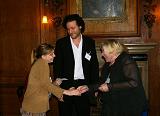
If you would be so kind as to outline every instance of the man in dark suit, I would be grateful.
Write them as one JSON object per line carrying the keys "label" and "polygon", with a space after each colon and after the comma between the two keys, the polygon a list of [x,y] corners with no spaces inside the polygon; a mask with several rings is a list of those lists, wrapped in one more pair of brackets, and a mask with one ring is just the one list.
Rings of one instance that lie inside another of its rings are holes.
{"label": "man in dark suit", "polygon": [[[66,16],[63,21],[63,27],[67,30],[68,34],[66,37],[60,39],[56,42],[55,53],[56,56],[54,62],[54,73],[55,77],[60,79],[63,80],[60,86],[65,89],[75,89],[80,86],[85,85],[90,85],[95,83],[98,81],[99,73],[98,59],[97,58],[95,46],[95,41],[92,39],[86,36],[82,35],[85,29],[85,24],[82,18],[77,14],[72,14]],[[91,93],[84,93],[80,96],[75,96],[69,97],[71,96],[63,96],[64,102],[59,102],[59,106],[60,116],[89,116],[90,114],[90,102],[89,98]]]}

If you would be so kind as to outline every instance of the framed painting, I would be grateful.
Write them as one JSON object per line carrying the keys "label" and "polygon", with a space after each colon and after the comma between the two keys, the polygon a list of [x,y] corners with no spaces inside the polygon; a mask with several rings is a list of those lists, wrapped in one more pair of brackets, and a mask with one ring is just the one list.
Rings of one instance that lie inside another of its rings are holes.
{"label": "framed painting", "polygon": [[69,0],[68,9],[69,13],[77,13],[81,15],[84,20],[86,25],[85,34],[88,35],[96,37],[103,37],[128,36],[138,36],[140,35],[140,31],[139,10],[138,12],[139,6],[139,0]]}
{"label": "framed painting", "polygon": [[125,13],[126,7],[125,0],[95,0],[97,1],[93,0],[81,0],[81,3],[79,3],[80,14],[81,14],[83,18],[85,18],[89,20],[95,20],[102,19],[102,18],[110,20],[110,21],[114,19],[115,17],[117,21],[118,17],[119,18],[126,16],[126,11]]}

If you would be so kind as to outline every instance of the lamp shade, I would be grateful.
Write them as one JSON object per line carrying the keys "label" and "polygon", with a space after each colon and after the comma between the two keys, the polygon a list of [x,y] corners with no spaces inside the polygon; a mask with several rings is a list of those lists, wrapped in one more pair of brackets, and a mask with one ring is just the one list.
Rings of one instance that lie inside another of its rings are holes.
{"label": "lamp shade", "polygon": [[48,23],[48,19],[47,16],[43,16],[42,19],[42,23],[44,24]]}

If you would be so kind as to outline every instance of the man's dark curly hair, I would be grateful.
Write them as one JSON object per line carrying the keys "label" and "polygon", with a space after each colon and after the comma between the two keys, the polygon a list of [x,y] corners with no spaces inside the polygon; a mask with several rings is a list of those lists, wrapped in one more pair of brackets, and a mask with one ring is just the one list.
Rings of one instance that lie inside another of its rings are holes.
{"label": "man's dark curly hair", "polygon": [[81,26],[81,33],[83,33],[85,29],[85,24],[83,18],[82,20],[82,16],[81,18],[78,14],[71,14],[66,16],[65,16],[63,20],[63,23],[62,24],[65,29],[67,29],[66,25],[67,23],[72,21],[76,21],[77,25],[80,26]]}

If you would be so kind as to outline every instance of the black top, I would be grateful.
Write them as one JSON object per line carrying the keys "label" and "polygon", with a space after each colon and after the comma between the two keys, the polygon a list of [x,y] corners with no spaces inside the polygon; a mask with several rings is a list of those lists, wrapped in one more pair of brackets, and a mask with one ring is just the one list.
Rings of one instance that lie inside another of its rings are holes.
{"label": "black top", "polygon": [[102,94],[102,102],[112,107],[115,112],[133,112],[140,111],[144,110],[144,109],[146,105],[146,98],[144,90],[141,79],[141,75],[140,74],[139,69],[136,63],[127,53],[123,52],[117,57],[114,64],[110,66],[106,63],[104,64],[101,75],[102,81],[103,84],[109,76],[110,80],[110,82],[108,85],[110,90],[109,91]]}

